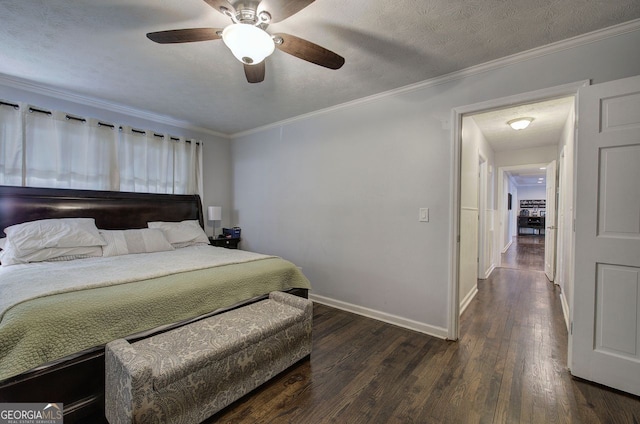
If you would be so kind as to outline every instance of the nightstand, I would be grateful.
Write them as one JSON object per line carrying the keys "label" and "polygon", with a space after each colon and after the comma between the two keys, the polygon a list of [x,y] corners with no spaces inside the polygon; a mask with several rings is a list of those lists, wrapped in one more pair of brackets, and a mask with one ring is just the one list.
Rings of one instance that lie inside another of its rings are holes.
{"label": "nightstand", "polygon": [[209,237],[210,245],[218,247],[222,247],[230,249],[238,249],[238,246],[241,240],[241,238],[215,238]]}

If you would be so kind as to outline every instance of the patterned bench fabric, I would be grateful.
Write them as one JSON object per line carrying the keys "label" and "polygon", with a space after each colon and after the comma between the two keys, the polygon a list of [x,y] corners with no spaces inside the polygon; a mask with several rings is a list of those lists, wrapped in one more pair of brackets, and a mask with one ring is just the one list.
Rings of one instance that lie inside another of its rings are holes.
{"label": "patterned bench fabric", "polygon": [[231,311],[131,344],[121,339],[109,343],[106,348],[106,381],[105,414],[110,424],[131,423],[199,423],[311,353],[312,301],[281,292],[271,292],[269,299]]}

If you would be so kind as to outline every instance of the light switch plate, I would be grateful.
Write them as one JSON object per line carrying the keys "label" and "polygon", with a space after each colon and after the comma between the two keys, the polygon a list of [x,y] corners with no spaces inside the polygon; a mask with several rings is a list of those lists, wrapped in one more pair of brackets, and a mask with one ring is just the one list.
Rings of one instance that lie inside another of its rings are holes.
{"label": "light switch plate", "polygon": [[419,221],[422,222],[429,222],[429,209],[427,208],[420,208],[419,211]]}

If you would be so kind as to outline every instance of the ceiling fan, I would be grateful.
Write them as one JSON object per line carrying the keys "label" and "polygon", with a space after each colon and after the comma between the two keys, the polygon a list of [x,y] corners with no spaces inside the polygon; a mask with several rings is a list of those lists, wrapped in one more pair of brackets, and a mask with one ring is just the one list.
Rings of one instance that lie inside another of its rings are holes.
{"label": "ceiling fan", "polygon": [[146,35],[150,40],[161,44],[184,43],[222,39],[237,59],[243,63],[246,77],[249,83],[263,82],[265,74],[265,59],[274,52],[275,48],[309,62],[331,69],[339,69],[345,62],[344,58],[333,52],[309,41],[284,33],[270,34],[265,31],[269,24],[284,20],[311,4],[315,0],[204,0],[207,4],[230,18],[233,23],[224,28],[193,28],[153,32]]}

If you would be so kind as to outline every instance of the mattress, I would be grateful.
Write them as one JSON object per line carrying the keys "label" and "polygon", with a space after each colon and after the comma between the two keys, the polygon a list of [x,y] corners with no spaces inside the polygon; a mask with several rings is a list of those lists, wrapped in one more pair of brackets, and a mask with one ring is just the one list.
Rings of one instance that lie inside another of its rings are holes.
{"label": "mattress", "polygon": [[72,261],[18,265],[0,269],[0,381],[44,364],[92,347],[101,346],[112,340],[165,325],[196,317],[273,291],[294,288],[310,289],[310,284],[297,267],[282,258],[208,246],[194,246],[173,251],[104,258],[91,258]]}

